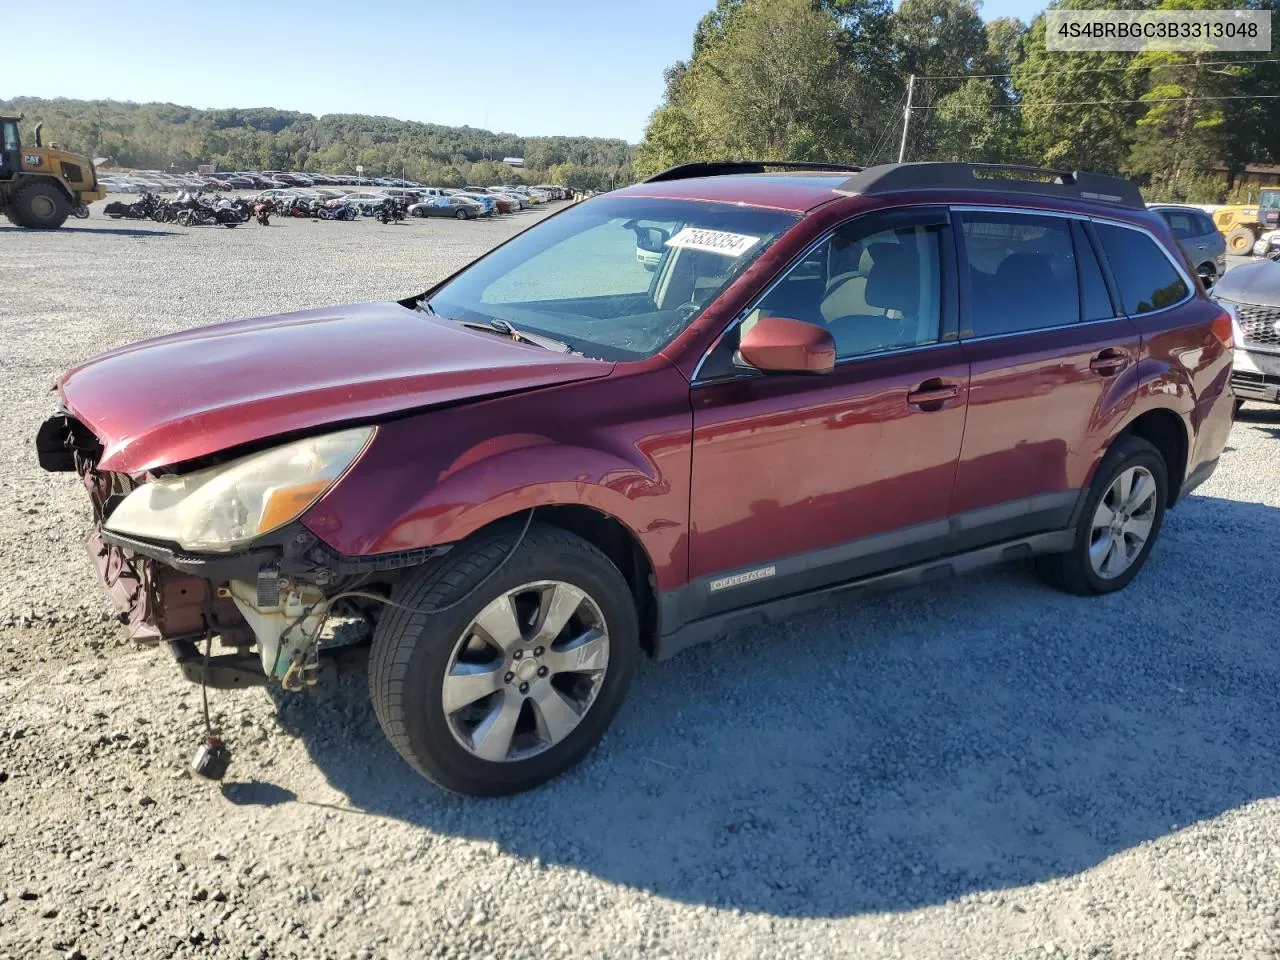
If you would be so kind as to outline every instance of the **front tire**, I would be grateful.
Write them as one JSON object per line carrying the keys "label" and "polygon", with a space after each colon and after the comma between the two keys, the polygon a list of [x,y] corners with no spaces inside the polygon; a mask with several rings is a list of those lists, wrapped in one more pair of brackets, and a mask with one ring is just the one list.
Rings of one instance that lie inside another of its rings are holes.
{"label": "front tire", "polygon": [[1146,440],[1128,435],[1118,438],[1099,466],[1078,520],[1074,542],[1067,552],[1039,557],[1037,567],[1045,581],[1061,590],[1080,595],[1098,595],[1123,589],[1140,572],[1161,529],[1168,493],[1167,466],[1159,450]]}
{"label": "front tire", "polygon": [[533,524],[512,554],[516,530],[479,537],[471,546],[455,548],[439,566],[421,569],[399,585],[374,634],[369,667],[370,694],[382,728],[399,753],[424,776],[447,790],[475,796],[507,795],[537,786],[573,766],[598,742],[620,706],[634,672],[638,651],[638,620],[632,594],[622,574],[602,552],[578,536],[554,527]]}
{"label": "front tire", "polygon": [[455,212],[455,217],[460,220],[465,220],[470,218],[466,210],[460,208]]}

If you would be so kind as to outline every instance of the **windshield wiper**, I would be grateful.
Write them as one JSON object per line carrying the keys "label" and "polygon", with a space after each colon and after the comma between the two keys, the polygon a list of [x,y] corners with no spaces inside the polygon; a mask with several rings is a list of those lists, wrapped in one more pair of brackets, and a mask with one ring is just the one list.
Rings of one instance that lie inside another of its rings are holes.
{"label": "windshield wiper", "polygon": [[566,353],[574,352],[566,342],[549,337],[517,329],[508,322],[499,318],[495,318],[486,322],[468,321],[457,321],[466,327],[500,334],[518,342],[526,342],[555,352]]}

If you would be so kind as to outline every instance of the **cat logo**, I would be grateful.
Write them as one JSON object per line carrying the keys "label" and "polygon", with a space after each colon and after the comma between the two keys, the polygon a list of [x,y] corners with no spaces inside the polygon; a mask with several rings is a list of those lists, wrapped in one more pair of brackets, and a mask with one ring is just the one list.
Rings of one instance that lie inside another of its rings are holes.
{"label": "cat logo", "polygon": [[28,154],[23,157],[24,165],[35,167],[42,165],[43,161],[42,155]]}

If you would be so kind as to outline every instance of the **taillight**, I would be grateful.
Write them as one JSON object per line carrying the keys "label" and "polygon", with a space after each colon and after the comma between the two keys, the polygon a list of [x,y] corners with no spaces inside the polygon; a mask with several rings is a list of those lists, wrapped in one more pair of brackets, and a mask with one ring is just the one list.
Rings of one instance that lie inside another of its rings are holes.
{"label": "taillight", "polygon": [[1235,337],[1234,332],[1236,324],[1235,319],[1230,311],[1224,309],[1210,324],[1212,332],[1221,342],[1226,349],[1233,349],[1235,345]]}

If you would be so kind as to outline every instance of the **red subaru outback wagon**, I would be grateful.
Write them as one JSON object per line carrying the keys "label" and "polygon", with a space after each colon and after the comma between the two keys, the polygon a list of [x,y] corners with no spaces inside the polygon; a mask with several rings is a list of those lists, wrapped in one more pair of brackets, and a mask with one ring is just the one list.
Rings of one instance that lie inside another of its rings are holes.
{"label": "red subaru outback wagon", "polygon": [[816,164],[694,163],[561,211],[417,297],[230,322],[122,347],[80,364],[56,383],[61,408],[37,436],[43,466],[79,473],[94,505],[90,552],[131,636],[168,642],[187,678],[217,687],[273,682],[292,690],[316,681],[338,618],[368,624],[370,696],[385,732],[405,759],[436,784],[471,795],[519,791],[561,773],[591,749],[618,710],[642,650],[661,658],[734,626],[765,621],[865,586],[927,581],[993,562],[1033,556],[1048,582],[1079,595],[1122,589],[1146,562],[1167,509],[1213,472],[1231,426],[1232,317],[1207,298],[1161,218],[1147,213],[1133,184],[1099,175],[953,163],[827,168]]}

